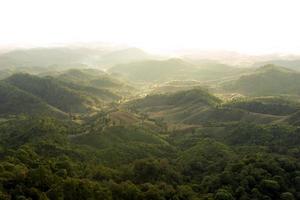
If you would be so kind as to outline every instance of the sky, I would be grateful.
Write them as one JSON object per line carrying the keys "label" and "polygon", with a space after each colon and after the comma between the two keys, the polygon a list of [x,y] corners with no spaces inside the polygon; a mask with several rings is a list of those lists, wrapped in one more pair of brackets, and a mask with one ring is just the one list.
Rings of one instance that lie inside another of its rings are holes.
{"label": "sky", "polygon": [[278,52],[283,53],[300,53],[300,28],[299,24],[300,16],[300,0],[295,0],[0,0],[0,47],[15,45],[43,46],[48,45],[82,42],[103,42],[128,45],[142,48],[146,50],[156,52],[171,51],[181,49],[220,50],[236,51],[249,54],[272,53]]}

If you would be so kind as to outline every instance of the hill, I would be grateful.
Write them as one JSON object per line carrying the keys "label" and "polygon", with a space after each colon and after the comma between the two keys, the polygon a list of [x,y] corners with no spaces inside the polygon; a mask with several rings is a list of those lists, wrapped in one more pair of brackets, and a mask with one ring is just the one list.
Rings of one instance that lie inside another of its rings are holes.
{"label": "hill", "polygon": [[238,92],[242,94],[256,96],[262,96],[273,95],[296,94],[300,95],[300,73],[289,69],[272,65],[267,65],[260,68],[258,68],[255,72],[241,77],[237,80],[228,82],[223,85],[223,88],[228,91]]}
{"label": "hill", "polygon": [[243,110],[255,113],[268,114],[273,115],[284,116],[292,114],[296,112],[300,109],[300,104],[297,102],[286,99],[285,98],[275,97],[269,96],[271,97],[263,97],[247,98],[243,98],[235,99],[226,103],[225,103],[221,106],[232,108],[242,109]]}
{"label": "hill", "polygon": [[253,69],[249,68],[240,68],[233,66],[225,64],[220,63],[216,61],[210,60],[192,60],[188,59],[188,61],[196,66],[197,66],[197,70],[196,74],[194,74],[195,79],[202,81],[214,81],[218,82],[233,79],[237,77],[247,73]]}
{"label": "hill", "polygon": [[91,47],[87,48],[87,47],[50,47],[48,48],[40,48],[18,49],[14,50],[4,53],[0,54],[0,68],[5,68],[34,67],[39,67],[57,69],[76,68],[80,68],[88,66],[92,66],[101,68],[105,68],[114,64],[131,62],[151,58],[148,54],[139,49],[135,48],[121,48],[99,47],[95,48]]}
{"label": "hill", "polygon": [[0,68],[17,67],[33,67],[31,66],[48,67],[53,66],[68,67],[80,65],[84,64],[84,61],[91,52],[90,50],[82,48],[76,49],[67,48],[63,47],[59,47],[55,48],[41,48],[23,49],[19,49],[8,52],[0,55]]}
{"label": "hill", "polygon": [[83,86],[89,88],[93,88],[96,90],[108,93],[111,93],[112,98],[110,98],[115,100],[118,99],[116,94],[123,96],[124,95],[128,95],[136,90],[136,89],[126,82],[118,79],[102,71],[94,69],[71,69],[66,71],[60,72],[56,75],[52,76],[55,77],[55,78],[64,82],[70,83]]}
{"label": "hill", "polygon": [[65,112],[85,112],[89,110],[89,106],[93,105],[93,104],[97,103],[97,100],[88,97],[70,88],[65,86],[59,82],[51,78],[42,78],[35,76],[27,74],[15,74],[4,80],[8,83],[26,92],[38,97],[46,102],[50,105],[59,109]]}
{"label": "hill", "polygon": [[202,83],[211,82],[213,81],[218,82],[232,79],[233,78],[242,74],[247,73],[250,69],[231,67],[233,66],[226,65],[211,61],[200,62],[192,63],[182,59],[176,58],[165,60],[149,60],[117,65],[109,69],[109,72],[118,74],[128,79],[128,80],[152,83],[159,83],[171,81],[194,81],[201,81]]}
{"label": "hill", "polygon": [[165,81],[175,79],[182,79],[187,76],[185,75],[187,72],[190,73],[196,70],[194,65],[191,64],[179,59],[171,59],[167,60],[150,60],[130,63],[117,65],[109,69],[109,72],[116,73],[120,74],[130,80],[135,81],[150,82]]}
{"label": "hill", "polygon": [[98,159],[103,160],[104,163],[111,166],[124,163],[129,163],[137,159],[145,158],[153,156],[160,157],[167,154],[171,155],[173,153],[173,149],[170,145],[157,135],[149,130],[150,129],[139,128],[132,126],[127,127],[121,126],[107,128],[104,132],[96,133],[84,134],[77,137],[71,137],[71,142],[80,145],[86,145],[94,149],[97,153]]}
{"label": "hill", "polygon": [[199,106],[204,105],[214,105],[221,102],[220,101],[220,100],[205,90],[200,88],[196,88],[198,89],[187,90],[169,94],[158,94],[146,96],[145,98],[136,100],[130,103],[130,104],[136,108],[141,108],[161,106],[181,106],[185,105],[198,104]]}
{"label": "hill", "polygon": [[115,88],[120,87],[125,84],[123,83],[117,79],[102,71],[95,69],[72,69],[65,71],[61,72],[56,76],[55,77],[60,80],[67,82],[71,82],[77,84],[81,84],[89,86],[91,86],[99,88]]}
{"label": "hill", "polygon": [[122,49],[109,52],[100,57],[96,62],[98,66],[105,66],[106,68],[118,64],[122,63],[126,63],[135,62],[143,60],[151,59],[153,56],[148,55],[147,53],[140,49],[136,48],[124,48],[126,49]]}
{"label": "hill", "polygon": [[255,67],[271,64],[278,66],[283,66],[290,69],[299,71],[300,69],[300,62],[299,58],[295,58],[297,59],[281,59],[283,60],[278,59],[274,60],[270,60],[262,62],[255,63],[254,66]]}
{"label": "hill", "polygon": [[[70,69],[65,71],[59,72],[58,71],[56,75],[58,79],[69,82],[75,82],[73,83],[79,82],[83,82],[92,80],[97,78],[97,77],[105,74],[105,72],[100,70],[94,69],[90,69],[86,68],[88,69]],[[51,73],[50,76],[52,76]]]}
{"label": "hill", "polygon": [[66,114],[55,108],[49,105],[43,101],[39,98],[29,93],[19,89],[16,87],[4,82],[0,82],[0,116],[15,115],[25,114],[30,115],[45,115],[49,116],[62,117],[66,115]]}
{"label": "hill", "polygon": [[269,123],[280,118],[279,116],[260,113],[250,112],[247,110],[236,108],[231,108],[221,105],[222,101],[208,92],[202,89],[193,89],[191,90],[181,91],[173,93],[150,95],[138,100],[135,100],[128,103],[129,108],[136,112],[143,112],[148,114],[151,118],[163,120],[171,124],[180,125],[181,124],[198,125],[210,123],[234,122],[241,121],[257,123]]}

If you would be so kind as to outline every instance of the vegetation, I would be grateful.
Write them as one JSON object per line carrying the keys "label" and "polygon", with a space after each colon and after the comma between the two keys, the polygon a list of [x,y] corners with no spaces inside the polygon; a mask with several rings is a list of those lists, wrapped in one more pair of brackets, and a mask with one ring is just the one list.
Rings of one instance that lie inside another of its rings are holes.
{"label": "vegetation", "polygon": [[273,65],[267,65],[257,69],[254,73],[240,77],[238,80],[230,82],[225,84],[225,89],[242,93],[243,94],[255,96],[276,95],[291,94],[295,94],[299,95],[300,73],[286,68],[280,67]]}
{"label": "vegetation", "polygon": [[[154,60],[150,60],[124,64],[117,65],[111,68],[109,72],[118,73],[130,80],[140,81],[143,82],[164,81],[172,79],[183,79],[186,73],[193,73],[196,69],[194,65],[179,59],[171,59],[167,60],[160,61]],[[180,73],[184,71],[185,73]]]}
{"label": "vegetation", "polygon": [[[17,58],[21,59],[4,73],[0,85],[0,199],[7,200],[87,199],[116,200],[246,200],[254,199],[295,200],[300,198],[300,112],[298,72],[275,66],[265,66],[254,71],[249,69],[239,69],[212,61],[204,62],[180,59],[158,60],[148,60],[149,56],[137,49],[131,49],[103,52],[99,50],[65,50],[61,48],[59,52],[39,50],[12,52],[0,56],[0,62],[10,63]],[[119,63],[107,71],[86,68],[66,69],[70,63],[82,63],[89,54],[94,63],[110,65],[115,62]],[[48,67],[56,62],[42,59],[57,58],[59,63],[66,63],[60,69]],[[25,59],[30,60],[29,64],[36,63],[41,67],[26,67]],[[70,54],[72,62],[64,58]],[[25,65],[18,67],[19,61]],[[42,58],[30,59],[37,56]]]}

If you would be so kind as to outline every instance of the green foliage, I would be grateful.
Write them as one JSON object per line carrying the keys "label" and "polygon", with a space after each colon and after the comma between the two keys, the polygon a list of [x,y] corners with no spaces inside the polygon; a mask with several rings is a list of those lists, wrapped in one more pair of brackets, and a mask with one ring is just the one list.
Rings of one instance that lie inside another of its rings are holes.
{"label": "green foliage", "polygon": [[215,200],[232,200],[234,199],[232,195],[227,191],[223,189],[220,189],[220,191],[219,189],[215,195]]}
{"label": "green foliage", "polygon": [[283,99],[277,98],[255,98],[253,99],[248,99],[234,100],[223,105],[225,107],[237,108],[251,112],[258,113],[274,115],[288,115],[294,113],[300,109],[299,105],[293,102],[290,102]]}
{"label": "green foliage", "polygon": [[199,88],[190,90],[185,91],[181,91],[173,94],[159,94],[155,95],[147,96],[143,99],[132,102],[133,106],[137,108],[141,108],[153,106],[166,106],[171,105],[176,106],[180,106],[189,104],[193,104],[214,105],[221,102],[218,98],[214,96],[207,91],[203,89]]}
{"label": "green foliage", "polygon": [[[21,74],[12,76],[0,84],[0,111],[2,115],[0,121],[0,199],[59,199],[156,200],[186,200],[209,199],[229,200],[238,199],[299,199],[300,173],[300,130],[297,125],[299,104],[281,98],[265,97],[225,102],[203,89],[199,88],[173,93],[152,95],[125,103],[102,104],[101,111],[95,98],[119,99],[112,97],[110,91],[105,92],[102,87],[120,87],[105,79],[98,79],[102,72],[85,70],[70,70],[55,78],[44,78]],[[63,120],[52,114],[56,112],[62,113],[62,117],[67,116],[56,108],[69,112],[83,112]],[[290,74],[290,71],[268,67],[259,73],[273,71]],[[180,60],[172,60],[167,62],[183,65]],[[8,114],[17,115],[9,118]],[[96,107],[88,112],[91,106]],[[95,88],[92,84],[100,84]]]}
{"label": "green foliage", "polygon": [[30,114],[33,115],[43,115],[47,114],[48,116],[52,116],[63,117],[64,113],[50,106],[44,102],[42,100],[31,94],[21,90],[11,85],[4,82],[0,82],[0,114],[5,116],[10,115]]}
{"label": "green foliage", "polygon": [[79,93],[73,90],[62,85],[58,82],[50,78],[41,78],[27,74],[16,74],[5,80],[5,81],[18,88],[38,97],[42,99],[50,105],[59,109],[66,112],[86,112],[87,108],[84,103],[85,103],[86,99],[82,97]]}

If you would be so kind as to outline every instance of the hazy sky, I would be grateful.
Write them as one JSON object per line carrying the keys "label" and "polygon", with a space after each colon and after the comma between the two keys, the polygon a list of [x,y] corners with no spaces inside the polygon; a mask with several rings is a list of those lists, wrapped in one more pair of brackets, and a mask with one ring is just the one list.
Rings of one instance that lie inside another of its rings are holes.
{"label": "hazy sky", "polygon": [[44,45],[55,43],[84,42],[97,41],[127,44],[155,51],[192,48],[214,50],[233,50],[248,53],[266,53],[277,52],[300,53],[300,0],[295,0],[0,0],[0,45],[4,46],[13,44]]}

